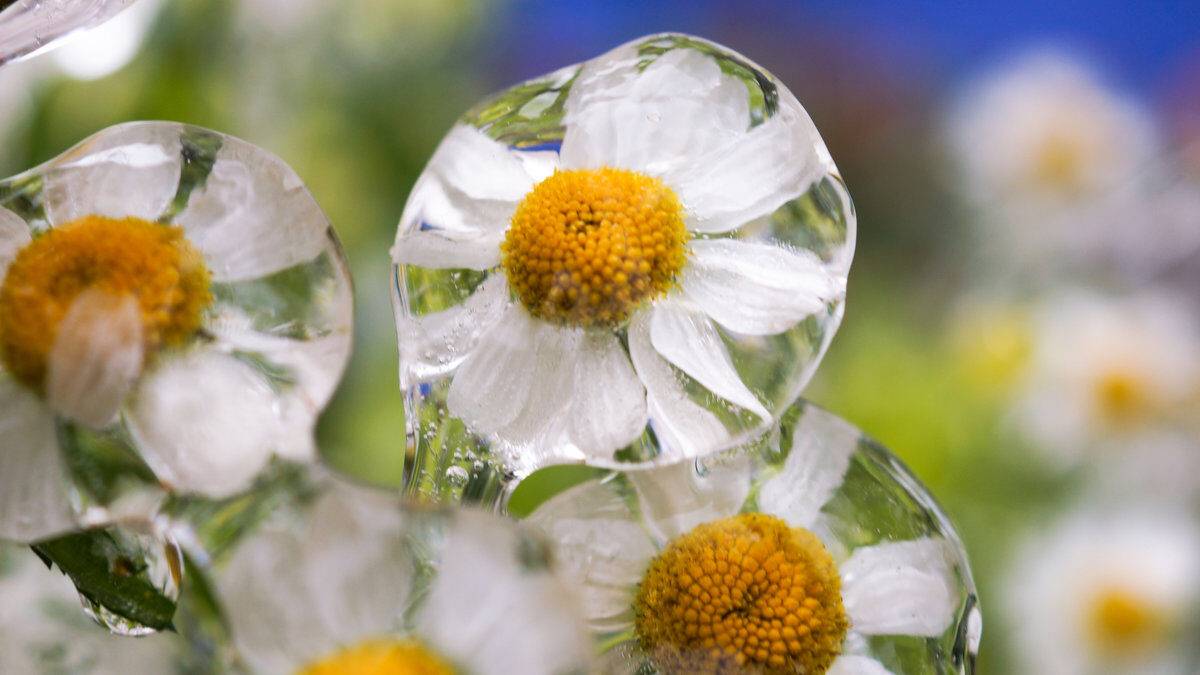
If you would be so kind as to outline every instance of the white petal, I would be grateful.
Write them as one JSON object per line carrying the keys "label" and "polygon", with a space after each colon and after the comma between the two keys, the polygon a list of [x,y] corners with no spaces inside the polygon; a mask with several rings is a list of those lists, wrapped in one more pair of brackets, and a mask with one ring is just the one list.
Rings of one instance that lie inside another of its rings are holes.
{"label": "white petal", "polygon": [[823,311],[828,303],[844,295],[844,282],[831,275],[817,256],[809,251],[792,251],[780,245],[724,239],[693,241],[692,256],[682,274],[681,283],[684,294],[717,322],[734,332],[752,335],[768,335],[783,332],[810,315]]}
{"label": "white petal", "polygon": [[677,49],[661,56],[642,72],[625,64],[614,67],[602,58],[586,64],[572,88],[567,102],[566,131],[561,151],[564,168],[617,167],[662,176],[736,140],[748,130],[751,124],[747,88],[735,78],[723,75],[714,59],[693,49]]}
{"label": "white petal", "polygon": [[182,167],[179,125],[154,123],[136,123],[109,129],[91,138],[54,161],[45,176],[44,200],[48,218],[52,224],[58,225],[86,215],[98,215],[116,218],[131,216],[153,221],[161,216],[174,199],[178,188]]}
{"label": "white petal", "polygon": [[542,504],[523,522],[546,536],[553,543],[558,573],[581,593],[587,620],[592,630],[599,632],[618,632],[633,625],[632,607],[637,585],[656,552],[654,544],[638,524],[626,503],[610,485],[591,481],[567,490]]}
{"label": "white petal", "polygon": [[627,355],[616,337],[607,333],[598,335],[587,335],[582,339],[575,363],[573,403],[569,415],[569,433],[572,442],[587,455],[609,459],[615,451],[628,445],[643,433],[648,419],[645,390],[634,371]]}
{"label": "white petal", "polygon": [[[517,154],[473,127],[459,124],[446,136],[411,192],[401,220],[392,254],[394,262],[438,269],[458,268],[489,269],[499,263],[499,246],[517,202],[533,188],[534,178]],[[532,168],[541,174],[543,162],[534,162]]]}
{"label": "white petal", "polygon": [[516,306],[510,306],[496,323],[480,339],[475,349],[465,360],[454,375],[448,396],[448,406],[452,414],[464,420],[468,425],[486,434],[499,429],[517,417],[534,384],[533,376],[538,356],[534,342],[538,327],[533,318]]}
{"label": "white petal", "polygon": [[[522,442],[539,433],[570,404],[570,370],[559,366],[571,355],[564,345],[572,333],[534,319],[518,305],[511,305],[491,329],[480,338],[479,343],[454,374],[447,401],[451,413],[460,418],[474,431],[481,434],[499,434],[506,440]],[[538,377],[549,377],[549,382]]]}
{"label": "white petal", "polygon": [[842,655],[833,662],[825,675],[894,675],[889,671],[878,661],[866,656]]}
{"label": "white petal", "polygon": [[383,635],[396,628],[410,599],[414,578],[411,540],[404,536],[405,519],[397,494],[336,481],[333,489],[323,495],[309,516],[304,539],[304,571],[310,602],[307,609],[329,636],[342,645],[354,644],[369,636]]}
{"label": "white petal", "polygon": [[590,662],[591,642],[577,614],[574,595],[549,573],[529,570],[521,562],[521,541],[510,527],[499,527],[493,516],[463,510],[456,515],[441,553],[438,573],[417,618],[418,632],[438,650],[473,673],[528,673],[532,675],[548,675],[579,670]]}
{"label": "white petal", "polygon": [[0,206],[0,283],[2,283],[9,266],[19,251],[32,241],[29,227],[25,221],[14,213]]}
{"label": "white petal", "polygon": [[203,254],[215,280],[228,282],[259,278],[314,259],[330,244],[327,219],[297,174],[280,159],[248,143],[225,137],[204,186],[191,193],[186,207],[175,222],[185,228],[187,237]]}
{"label": "white petal", "polygon": [[401,375],[401,387],[407,389],[416,383],[428,381],[442,376],[458,367],[474,347],[480,337],[503,313],[509,302],[509,290],[503,274],[492,274],[467,299],[460,304],[445,310],[416,317],[410,316],[404,311],[395,312],[399,340]]}
{"label": "white petal", "polygon": [[117,296],[94,288],[82,292],[73,302],[58,327],[55,339],[49,355],[46,379],[46,398],[51,408],[59,415],[94,429],[102,429],[112,424],[142,369],[144,354],[141,309],[136,299],[130,295]]}
{"label": "white petal", "polygon": [[248,662],[254,673],[290,673],[307,663],[327,655],[339,646],[314,609],[315,602],[310,598],[313,592],[303,566],[304,546],[294,535],[279,531],[255,533],[237,548],[219,576],[219,587],[226,616],[230,624],[232,640],[240,656]]}
{"label": "white petal", "polygon": [[371,490],[338,483],[321,495],[299,521],[290,513],[269,522],[235,548],[226,566],[217,575],[218,586],[237,650],[258,673],[292,673],[305,664],[328,655],[334,650],[391,631],[404,607],[412,577],[411,559],[402,545],[400,514],[395,500]]}
{"label": "white petal", "polygon": [[525,165],[518,154],[473,126],[458,124],[450,131],[436,150],[428,166],[428,170],[437,174],[448,185],[471,199],[517,202],[533,187],[534,180],[525,169]]}
{"label": "white petal", "polygon": [[38,398],[0,372],[0,435],[4,440],[4,447],[0,454],[0,539],[29,542],[47,538],[70,530],[77,524],[71,504],[68,472],[58,443],[54,417]]}
{"label": "white petal", "polygon": [[317,418],[334,393],[350,354],[352,338],[349,329],[333,331],[326,335],[303,340],[275,336],[253,330],[248,317],[228,312],[214,318],[206,327],[217,338],[220,349],[227,352],[246,352],[263,357],[272,366],[285,372],[289,383],[278,392],[277,409],[283,435],[275,454],[297,461],[312,461],[316,455],[313,433]]}
{"label": "white petal", "polygon": [[675,187],[688,212],[687,226],[691,231],[711,233],[726,232],[773,212],[785,203],[801,196],[826,169],[816,148],[824,146],[812,121],[791,96],[785,92],[776,115],[750,130],[732,142],[714,150],[686,165],[680,165],[662,178]]}
{"label": "white petal", "polygon": [[716,395],[750,411],[765,421],[771,420],[771,415],[745,384],[735,369],[727,348],[712,322],[701,314],[689,310],[675,303],[664,301],[656,304],[650,313],[650,335],[653,346],[662,356]]}
{"label": "white petal", "polygon": [[631,360],[637,373],[647,390],[647,404],[652,427],[659,440],[664,460],[700,456],[725,445],[731,437],[725,425],[712,413],[691,400],[669,363],[659,355],[651,343],[649,318],[643,313],[634,317],[629,328],[629,344]]}
{"label": "white petal", "polygon": [[759,504],[762,511],[781,518],[793,526],[811,529],[821,509],[842,484],[852,456],[857,448],[860,433],[846,422],[817,408],[807,407],[793,427],[791,448],[780,473],[764,482],[759,495]]}
{"label": "white petal", "polygon": [[660,543],[664,543],[690,530],[699,524],[734,515],[740,511],[751,489],[752,468],[749,458],[743,456],[719,463],[710,461],[701,468],[694,462],[683,462],[643,471],[628,471],[627,476],[637,492],[644,522]]}
{"label": "white petal", "polygon": [[154,370],[146,374],[125,415],[139,452],[160,479],[177,490],[219,498],[231,495],[247,487],[268,461],[280,438],[280,424],[275,407],[275,395],[263,377],[252,366],[214,350],[198,350],[169,357]]}
{"label": "white petal", "polygon": [[524,446],[521,453],[532,466],[540,466],[540,459],[558,444],[564,432],[566,413],[571,407],[575,378],[574,369],[563,366],[577,360],[582,331],[562,328],[535,320],[536,327],[534,345],[537,360],[532,380],[534,385],[527,395],[519,414],[496,433],[505,442]]}
{"label": "white petal", "polygon": [[956,592],[946,544],[940,540],[925,538],[916,540],[886,543],[858,548],[840,568],[843,580],[843,600],[854,630],[867,635],[888,634],[936,637],[945,632],[952,622],[960,601]]}
{"label": "white petal", "polygon": [[689,213],[689,230],[713,233],[727,231],[774,211],[781,205],[803,194],[827,167],[819,134],[799,103],[783,90],[776,115],[752,129],[747,87],[736,78],[722,73],[714,58],[692,49],[680,48],[663,54],[641,72],[629,65],[640,59],[619,49],[584,66],[567,102],[566,133],[561,151],[564,167],[617,166],[660,177],[678,192]]}
{"label": "white petal", "polygon": [[[499,229],[483,232],[472,230],[446,229],[442,230],[415,231],[399,236],[390,254],[396,263],[434,269],[455,269],[490,270],[500,264],[500,246],[504,239],[504,231]],[[507,222],[512,212],[512,208],[496,209],[489,219],[496,222]]]}

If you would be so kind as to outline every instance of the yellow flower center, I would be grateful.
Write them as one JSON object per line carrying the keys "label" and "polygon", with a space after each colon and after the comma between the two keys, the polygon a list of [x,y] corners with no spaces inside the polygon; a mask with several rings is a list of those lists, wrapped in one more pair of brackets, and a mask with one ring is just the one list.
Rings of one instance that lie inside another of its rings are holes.
{"label": "yellow flower center", "polygon": [[1098,648],[1114,655],[1130,655],[1160,643],[1165,637],[1169,621],[1162,610],[1149,599],[1119,587],[1114,587],[1098,593],[1092,600],[1088,618],[1091,638]]}
{"label": "yellow flower center", "polygon": [[114,219],[94,215],[81,218],[45,232],[18,252],[0,286],[0,361],[17,380],[36,391],[43,391],[49,358],[60,325],[75,299],[87,290],[99,290],[117,298],[134,297],[142,323],[142,337],[148,355],[153,349],[181,344],[200,327],[203,311],[211,302],[210,277],[199,252],[184,238],[182,229],[134,218]]}
{"label": "yellow flower center", "polygon": [[1038,182],[1065,193],[1073,193],[1081,188],[1082,178],[1086,151],[1077,140],[1064,136],[1051,136],[1042,143],[1035,157],[1033,175]]}
{"label": "yellow flower center", "polygon": [[1102,417],[1109,422],[1118,425],[1128,423],[1142,416],[1151,405],[1151,396],[1145,381],[1136,373],[1126,369],[1114,369],[1101,375],[1095,383],[1095,395]]}
{"label": "yellow flower center", "polygon": [[341,650],[299,671],[298,675],[453,675],[454,669],[442,659],[424,646],[414,641],[382,640],[370,640]]}
{"label": "yellow flower center", "polygon": [[586,327],[621,325],[640,304],[664,295],[674,284],[686,261],[687,233],[682,205],[673,191],[657,178],[622,169],[561,170],[536,185],[518,205],[501,249],[503,266],[511,288],[530,313],[543,320]]}
{"label": "yellow flower center", "polygon": [[789,527],[782,519],[762,514],[743,514],[700,525],[671,542],[652,562],[641,583],[636,600],[636,632],[643,646],[665,673],[697,672],[824,673],[840,652],[849,624],[840,593],[840,579],[835,563],[818,538],[806,529]]}

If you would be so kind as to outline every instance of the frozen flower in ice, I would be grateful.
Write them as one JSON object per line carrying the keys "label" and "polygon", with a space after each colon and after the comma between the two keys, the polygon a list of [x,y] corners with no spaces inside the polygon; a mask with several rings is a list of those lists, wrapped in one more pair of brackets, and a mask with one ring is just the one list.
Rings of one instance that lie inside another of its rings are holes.
{"label": "frozen flower in ice", "polygon": [[592,648],[571,591],[550,572],[543,543],[517,530],[515,525],[483,512],[406,508],[390,493],[331,482],[300,514],[282,512],[234,550],[227,563],[216,570],[218,593],[228,620],[234,647],[254,674],[363,675],[374,673],[477,674],[540,674],[587,672]]}
{"label": "frozen flower in ice", "polygon": [[176,635],[169,633],[137,639],[113,635],[86,618],[80,611],[80,597],[69,579],[56,569],[50,570],[27,548],[0,544],[0,672],[15,675],[128,675],[134,673],[172,673],[183,651],[181,642]]}
{"label": "frozen flower in ice", "polygon": [[1150,292],[1122,297],[1108,297],[1078,290],[1050,298],[1034,312],[1031,360],[1016,418],[1029,436],[1061,463],[1070,465],[1087,453],[1124,445],[1142,435],[1173,424],[1194,424],[1195,412],[1200,401],[1200,334],[1189,306],[1182,298]]}
{"label": "frozen flower in ice", "polygon": [[552,539],[565,571],[581,587],[591,628],[614,648],[607,657],[608,672],[649,672],[647,659],[661,672],[782,673],[885,673],[896,667],[894,639],[922,644],[933,664],[963,663],[972,658],[979,638],[960,637],[978,617],[964,556],[950,527],[926,495],[916,495],[913,481],[886,452],[864,441],[857,431],[828,413],[809,407],[785,422],[783,451],[769,449],[760,456],[736,452],[722,458],[614,474],[570,488],[540,505],[525,521]]}
{"label": "frozen flower in ice", "polygon": [[1020,255],[1041,260],[1048,253],[1075,249],[1096,234],[1088,219],[1070,218],[1078,209],[1106,196],[1132,179],[1155,153],[1153,126],[1142,109],[1109,89],[1083,64],[1057,52],[1037,52],[1020,58],[966,91],[951,120],[949,138],[966,191],[992,227],[987,234],[992,241],[1008,240]]}
{"label": "frozen flower in ice", "polygon": [[1196,671],[1186,660],[1200,596],[1200,531],[1194,521],[1177,513],[1140,509],[1119,511],[1085,510],[1071,515],[1034,536],[1024,546],[1010,574],[1005,594],[1008,623],[1024,672],[1063,675],[1145,674],[1182,675]]}
{"label": "frozen flower in ice", "polygon": [[[767,428],[774,414],[795,400],[823,353],[839,321],[854,237],[854,212],[826,149],[805,111],[785,87],[740,55],[696,38],[668,35],[637,40],[583,64],[513,88],[475,111],[449,132],[415,186],[403,215],[394,249],[403,384],[430,413],[446,409],[479,438],[508,454],[526,471],[550,459],[612,463],[616,452],[642,442],[641,458],[700,456]],[[442,416],[416,410],[411,417],[425,425]]]}
{"label": "frozen flower in ice", "polygon": [[173,123],[136,123],[107,129],[43,166],[0,183],[0,432],[6,439],[0,455],[0,538],[30,541],[72,529],[92,496],[73,480],[73,460],[80,452],[132,453],[145,462],[163,485],[182,492],[224,497],[248,486],[274,455],[298,461],[314,458],[312,429],[344,366],[350,347],[349,279],[330,225],[297,176],[278,159],[240,140]]}
{"label": "frozen flower in ice", "polygon": [[96,26],[107,21],[133,4],[136,0],[16,0],[0,4],[0,66],[7,62],[33,54],[56,44],[62,39],[78,31]]}

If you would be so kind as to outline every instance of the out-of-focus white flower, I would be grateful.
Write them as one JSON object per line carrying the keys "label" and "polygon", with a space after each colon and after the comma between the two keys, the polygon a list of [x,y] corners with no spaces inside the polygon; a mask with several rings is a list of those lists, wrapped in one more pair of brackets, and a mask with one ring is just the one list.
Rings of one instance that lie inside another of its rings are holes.
{"label": "out-of-focus white flower", "polygon": [[1110,198],[1099,200],[1078,216],[1079,223],[1087,223],[1093,235],[1079,239],[1077,252],[1087,260],[1098,262],[1122,279],[1134,283],[1143,283],[1156,278],[1200,253],[1200,166],[1188,166],[1186,157],[1176,155],[1159,157],[1129,185],[1123,186]]}
{"label": "out-of-focus white flower", "polygon": [[0,673],[16,675],[130,675],[136,673],[171,673],[183,647],[177,635],[166,633],[140,638],[121,637],[112,634],[87,618],[80,609],[80,598],[71,581],[56,569],[50,570],[27,548],[0,544]]}
{"label": "out-of-focus white flower", "polygon": [[1048,299],[1034,312],[1032,359],[1015,417],[1031,439],[1064,466],[1130,445],[1136,438],[1176,424],[1194,424],[1200,389],[1200,334],[1190,307],[1182,298],[1150,292],[1114,298],[1076,290]]}
{"label": "out-of-focus white flower", "polygon": [[1003,588],[1004,607],[1022,672],[1061,675],[1189,675],[1187,649],[1193,646],[1189,630],[1200,600],[1200,531],[1194,521],[1172,512],[1134,509],[1115,511],[1085,510],[1071,514],[1034,537],[1022,548]]}
{"label": "out-of-focus white flower", "polygon": [[1153,156],[1156,146],[1154,129],[1145,112],[1109,88],[1082,63],[1058,52],[1037,52],[1017,59],[966,90],[950,121],[949,142],[960,169],[958,177],[986,223],[989,241],[1009,241],[1018,254],[1040,260],[1063,250],[1074,250],[1096,235],[1096,228],[1086,219],[1075,218],[1080,208],[1108,196],[1135,177]]}
{"label": "out-of-focus white flower", "polygon": [[515,524],[481,512],[404,509],[394,494],[341,484],[331,484],[301,515],[282,514],[239,545],[226,565],[217,571],[217,589],[229,620],[234,645],[253,673],[323,675],[384,672],[554,675],[588,671],[592,647],[571,591],[551,573],[540,542],[518,531]]}
{"label": "out-of-focus white flower", "polygon": [[[110,128],[14,182],[18,197],[32,184],[39,209],[29,210],[12,201],[0,205],[0,431],[6,440],[0,455],[0,537],[29,542],[82,525],[67,466],[65,425],[126,439],[164,484],[183,492],[225,496],[247,487],[274,455],[300,461],[316,458],[311,429],[331,394],[350,351],[349,280],[328,222],[299,179],[282,161],[242,141],[168,123],[141,123]],[[197,184],[191,163],[204,158],[198,150],[183,148],[188,132],[209,143],[219,142],[206,177]],[[306,265],[315,266],[282,290],[263,280]]]}
{"label": "out-of-focus white flower", "polygon": [[[803,417],[793,432],[793,445],[781,469],[752,493],[751,465],[745,456],[698,471],[692,462],[625,474],[635,490],[631,497],[599,480],[570,488],[541,505],[524,521],[554,541],[565,572],[583,592],[587,617],[594,632],[633,640],[662,672],[812,672],[885,674],[888,669],[869,656],[868,639],[877,635],[940,636],[954,623],[961,602],[951,562],[951,543],[929,536],[859,546],[850,552],[831,532],[823,508],[840,489],[858,444],[841,442],[843,422],[819,412]],[[609,653],[611,672],[635,672],[637,661],[617,649]]]}
{"label": "out-of-focus white flower", "polygon": [[[721,70],[723,49],[685,36],[662,36],[657,42],[681,41],[651,60],[641,50],[657,48],[653,37],[629,43],[582,65],[573,77],[565,99],[561,148],[510,147],[468,123],[455,126],[441,144],[409,197],[392,253],[395,263],[418,269],[487,271],[487,278],[460,305],[419,318],[399,313],[404,386],[452,374],[446,399],[450,414],[463,420],[471,432],[532,455],[569,447],[575,458],[606,462],[652,427],[666,457],[698,456],[727,446],[733,437],[720,416],[691,398],[714,397],[730,416],[748,416],[747,429],[765,427],[773,417],[735,365],[724,331],[760,346],[811,318],[819,325],[843,300],[849,253],[829,262],[811,250],[764,233],[769,216],[835,170],[815,127],[794,96],[773,84],[775,113],[756,122],[745,82]],[[820,350],[793,361],[795,370],[811,372]],[[557,99],[553,93],[530,105],[541,111]],[[684,373],[698,386],[690,393],[676,372]],[[805,379],[786,371],[772,376],[792,382]],[[804,381],[788,385],[789,405]]]}

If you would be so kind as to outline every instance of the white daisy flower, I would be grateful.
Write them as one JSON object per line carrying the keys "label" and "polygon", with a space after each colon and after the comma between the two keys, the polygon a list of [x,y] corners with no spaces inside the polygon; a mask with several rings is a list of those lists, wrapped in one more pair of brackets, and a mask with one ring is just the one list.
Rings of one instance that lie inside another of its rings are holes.
{"label": "white daisy flower", "polygon": [[514,673],[541,674],[587,672],[593,653],[572,592],[550,573],[543,544],[517,531],[515,525],[484,512],[403,508],[394,494],[332,482],[300,515],[281,513],[238,546],[217,573],[217,586],[234,645],[251,672],[266,675],[353,675],[384,672],[502,674]]}
{"label": "white daisy flower", "polygon": [[1173,425],[1195,426],[1194,413],[1200,397],[1200,328],[1186,300],[1163,293],[1150,292],[1122,297],[1104,297],[1088,291],[1072,291],[1048,299],[1034,312],[1031,361],[1015,419],[1030,437],[1060,464],[1071,465],[1100,450],[1129,446],[1140,437]]}
{"label": "white daisy flower", "polygon": [[125,675],[131,673],[174,673],[183,651],[182,641],[172,632],[141,638],[132,638],[116,636],[87,619],[80,610],[80,597],[69,579],[57,570],[51,570],[26,548],[0,544],[0,672],[16,675]]}
{"label": "white daisy flower", "polygon": [[61,40],[75,33],[104,23],[133,4],[136,0],[102,0],[94,1],[72,0],[47,2],[42,0],[17,0],[5,4],[0,11],[0,66],[8,62],[38,53],[57,45]]}
{"label": "white daisy flower", "polygon": [[950,121],[949,143],[961,170],[957,175],[967,193],[986,218],[989,241],[1007,241],[1022,258],[1042,260],[1046,254],[1077,251],[1097,235],[1096,227],[1071,215],[1129,182],[1156,153],[1155,133],[1146,111],[1107,88],[1085,65],[1062,53],[1037,51],[1017,59],[966,90]]}
{"label": "white daisy flower", "polygon": [[591,628],[613,646],[607,662],[609,672],[641,672],[647,658],[659,672],[840,673],[886,673],[902,667],[885,636],[923,639],[930,665],[965,664],[978,646],[978,611],[965,558],[949,523],[891,456],[864,441],[858,431],[824,411],[808,407],[785,424],[783,453],[770,448],[760,457],[737,452],[710,463],[687,463],[615,474],[573,487],[543,503],[524,521],[553,540],[566,573],[581,587]]}
{"label": "white daisy flower", "polygon": [[1194,521],[1177,513],[1136,508],[1117,510],[1086,509],[1072,514],[1031,538],[1021,551],[1009,576],[1005,594],[1008,625],[1023,672],[1063,675],[1182,675],[1195,672],[1188,664],[1191,632],[1200,599],[1200,530]]}
{"label": "white daisy flower", "polygon": [[445,409],[507,458],[520,473],[554,460],[612,463],[616,452],[642,440],[636,456],[662,459],[699,456],[760,432],[799,395],[838,325],[855,234],[854,212],[825,146],[805,111],[787,89],[742,56],[697,38],[667,35],[637,40],[585,63],[519,86],[484,105],[448,133],[413,190],[399,227],[393,258],[398,265],[396,291],[402,386],[411,393],[417,444],[434,435]]}
{"label": "white daisy flower", "polygon": [[316,457],[311,433],[318,413],[330,397],[350,350],[351,305],[348,274],[329,223],[295,174],[282,161],[240,140],[171,123],[136,123],[107,129],[43,166],[0,183],[0,432],[8,439],[0,456],[0,538],[31,542],[80,526],[80,514],[95,497],[72,480],[71,459],[89,447],[137,454],[167,488],[221,498],[246,488],[274,455],[302,462]]}

